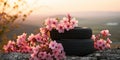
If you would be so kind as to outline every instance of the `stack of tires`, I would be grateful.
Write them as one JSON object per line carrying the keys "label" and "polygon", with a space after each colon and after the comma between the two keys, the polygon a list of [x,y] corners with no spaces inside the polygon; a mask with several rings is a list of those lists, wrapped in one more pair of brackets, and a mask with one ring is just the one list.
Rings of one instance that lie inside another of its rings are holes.
{"label": "stack of tires", "polygon": [[62,43],[63,46],[66,53],[66,55],[72,55],[83,56],[91,53],[94,52],[94,43],[92,39],[91,41],[92,31],[90,28],[79,27],[75,27],[75,28],[68,31],[63,32],[65,33],[60,33],[56,30],[54,28],[51,32],[50,30],[50,35],[52,39],[52,40],[56,40],[57,42]]}

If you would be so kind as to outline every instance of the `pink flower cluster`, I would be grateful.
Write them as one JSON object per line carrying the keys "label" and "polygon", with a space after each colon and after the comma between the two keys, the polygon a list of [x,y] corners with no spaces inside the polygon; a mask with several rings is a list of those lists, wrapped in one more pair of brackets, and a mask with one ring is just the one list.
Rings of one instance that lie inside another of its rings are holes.
{"label": "pink flower cluster", "polygon": [[58,43],[55,41],[51,41],[48,43],[42,44],[35,47],[33,47],[33,53],[31,55],[31,59],[29,60],[54,60],[54,59],[58,60],[62,60],[66,58],[65,56],[65,52],[63,50],[62,44]]}
{"label": "pink flower cluster", "polygon": [[74,29],[74,27],[78,26],[78,21],[74,18],[71,19],[71,16],[69,14],[68,17],[64,17],[63,19],[58,21],[57,19],[53,18],[49,18],[45,20],[45,24],[47,29],[50,31],[53,29],[59,30],[57,31],[60,33],[64,33],[64,29],[65,30],[69,31],[70,29]]}
{"label": "pink flower cluster", "polygon": [[92,35],[92,39],[94,40],[94,48],[98,50],[102,50],[111,48],[110,44],[113,42],[109,39],[109,37],[111,34],[110,35],[109,30],[103,30],[100,32],[101,33],[95,36],[96,35]]}
{"label": "pink flower cluster", "polygon": [[37,35],[31,34],[27,39],[27,34],[25,33],[21,34],[23,35],[18,36],[16,43],[15,41],[11,41],[11,39],[6,46],[5,44],[3,48],[6,53],[11,52],[15,52],[26,53],[30,53],[31,55],[31,56],[30,60],[54,60],[54,59],[58,60],[62,60],[66,58],[65,53],[63,47],[61,43],[57,43],[56,41],[52,41],[49,37],[47,33],[49,31],[45,28],[40,28],[40,33],[36,34]]}
{"label": "pink flower cluster", "polygon": [[7,54],[8,51],[9,52],[16,52],[29,53],[33,50],[32,49],[29,45],[29,44],[26,40],[26,33],[21,34],[23,35],[18,36],[16,43],[15,41],[11,41],[11,39],[6,46],[5,44],[3,48]]}

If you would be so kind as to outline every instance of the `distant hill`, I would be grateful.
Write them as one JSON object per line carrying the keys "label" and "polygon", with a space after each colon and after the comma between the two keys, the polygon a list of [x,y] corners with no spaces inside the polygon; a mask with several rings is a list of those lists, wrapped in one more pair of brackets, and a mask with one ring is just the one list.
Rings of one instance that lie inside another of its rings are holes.
{"label": "distant hill", "polygon": [[[96,21],[101,20],[105,20],[106,18],[106,20],[119,18],[120,16],[120,12],[74,12],[70,13],[72,17],[74,17],[78,19],[79,21],[80,19],[82,23],[82,20],[98,20]],[[67,15],[68,14],[59,14],[55,15],[47,16],[37,15],[33,15],[29,16],[27,20],[21,23],[24,24],[30,25],[41,26],[38,24],[42,24],[43,25],[45,19],[49,17],[56,18],[61,18],[61,19]]]}
{"label": "distant hill", "polygon": [[74,16],[76,17],[87,18],[98,18],[111,17],[120,17],[120,12],[107,12],[100,11],[96,12],[74,12],[70,14]]}
{"label": "distant hill", "polygon": [[32,33],[34,33],[38,31],[40,27],[32,25],[23,24],[19,24],[19,27],[10,31],[11,32],[7,33],[9,35],[7,35],[9,39],[12,39],[14,35],[21,35],[23,33],[27,33],[29,35]]}

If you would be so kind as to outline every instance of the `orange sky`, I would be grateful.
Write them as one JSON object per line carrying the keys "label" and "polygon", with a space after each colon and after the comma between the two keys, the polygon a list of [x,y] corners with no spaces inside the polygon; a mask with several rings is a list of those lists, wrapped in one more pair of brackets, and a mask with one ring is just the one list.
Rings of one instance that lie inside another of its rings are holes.
{"label": "orange sky", "polygon": [[67,13],[74,12],[89,11],[120,11],[120,0],[28,0],[31,5],[31,6],[36,8],[34,13],[37,14],[52,14]]}

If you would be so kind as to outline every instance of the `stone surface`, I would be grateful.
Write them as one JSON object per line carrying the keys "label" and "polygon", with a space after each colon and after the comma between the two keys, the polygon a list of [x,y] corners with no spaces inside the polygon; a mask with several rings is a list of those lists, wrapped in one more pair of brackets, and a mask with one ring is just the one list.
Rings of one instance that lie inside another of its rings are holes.
{"label": "stone surface", "polygon": [[25,54],[13,52],[11,53],[5,53],[7,54],[3,53],[5,54],[0,54],[0,60],[29,60],[30,55],[29,54]]}
{"label": "stone surface", "polygon": [[[110,49],[101,51],[97,51],[91,54],[85,56],[79,57],[81,56],[66,56],[68,57],[64,60],[120,60],[120,48],[115,48],[117,49]],[[0,54],[0,60],[29,60],[30,56],[29,54],[25,54],[13,52],[13,53]]]}
{"label": "stone surface", "polygon": [[88,57],[96,57],[97,59],[98,60],[120,60],[120,49],[118,48],[114,49],[110,49],[101,51],[97,51],[92,54],[88,55]]}

